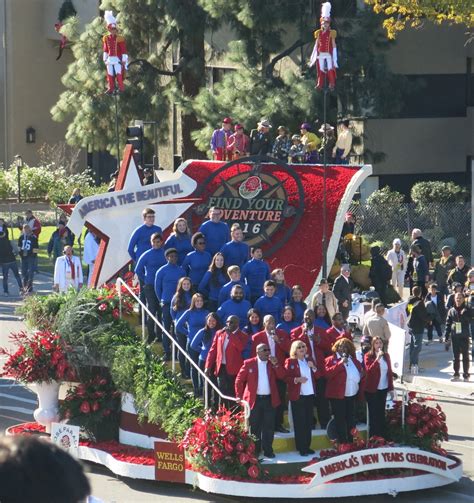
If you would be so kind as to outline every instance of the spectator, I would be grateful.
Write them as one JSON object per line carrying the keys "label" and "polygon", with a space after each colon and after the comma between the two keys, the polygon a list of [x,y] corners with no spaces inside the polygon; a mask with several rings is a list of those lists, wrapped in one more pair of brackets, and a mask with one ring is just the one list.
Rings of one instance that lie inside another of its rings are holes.
{"label": "spectator", "polygon": [[0,439],[0,478],[2,482],[0,486],[0,501],[10,503],[82,503],[90,494],[90,484],[79,462],[64,450],[48,440],[34,436],[6,436]]}
{"label": "spectator", "polygon": [[87,230],[85,235],[84,242],[84,249],[83,260],[87,267],[87,286],[90,287],[91,285],[93,270],[96,258],[99,250],[100,240],[91,230]]}
{"label": "spectator", "polygon": [[408,299],[408,303],[406,309],[406,313],[408,317],[407,322],[411,339],[410,346],[410,369],[412,374],[414,375],[418,374],[419,368],[419,356],[422,346],[423,333],[430,320],[423,300],[421,286],[414,286],[412,296]]}
{"label": "spectator", "polygon": [[323,124],[318,132],[321,133],[321,139],[322,137],[321,145],[318,151],[320,162],[326,161],[326,163],[331,164],[333,161],[333,151],[336,144],[336,140],[334,132],[334,128],[329,124]]}
{"label": "spectator", "polygon": [[238,285],[232,287],[230,299],[223,302],[216,312],[221,319],[228,319],[229,316],[236,315],[239,319],[239,323],[240,329],[244,327],[247,321],[247,313],[252,306],[248,300],[244,299],[244,292],[242,286]]}
{"label": "spectator", "polygon": [[247,343],[242,353],[242,357],[244,360],[251,357],[252,339],[253,335],[259,332],[263,329],[263,325],[261,317],[259,313],[255,308],[250,308],[247,314],[247,323],[243,329],[243,331],[248,337]]}
{"label": "spectator", "polygon": [[377,436],[387,439],[385,413],[387,395],[389,391],[393,396],[393,376],[390,357],[385,348],[385,342],[379,337],[376,336],[372,338],[370,351],[365,354],[364,360],[366,372],[365,395],[368,407],[369,419],[369,437]]}
{"label": "spectator", "polygon": [[[189,309],[191,303],[192,293],[192,287],[190,278],[185,276],[179,279],[176,289],[176,293],[173,296],[171,301],[170,312],[174,325],[174,331],[175,337],[179,345],[185,350],[187,338],[185,334],[181,334],[176,331],[176,323],[185,311]],[[190,373],[189,364],[183,354],[179,351],[178,355],[181,371],[183,378],[188,379],[190,378]]]}
{"label": "spectator", "polygon": [[162,229],[158,226],[154,224],[155,220],[155,211],[150,208],[145,208],[142,212],[143,222],[145,222],[133,231],[128,244],[128,253],[132,260],[136,263],[143,253],[151,248],[151,236],[155,233],[162,235]]}
{"label": "spectator", "polygon": [[225,161],[227,158],[227,150],[228,140],[231,134],[232,122],[232,118],[227,117],[222,120],[222,127],[218,129],[214,130],[211,138],[210,145],[213,155],[213,159],[219,161]]}
{"label": "spectator", "polygon": [[413,258],[412,271],[412,284],[415,286],[419,286],[421,289],[423,297],[426,297],[427,291],[427,285],[429,281],[429,269],[427,261],[424,255],[421,254],[421,248],[415,245],[411,249],[411,254]]}
{"label": "spectator", "polygon": [[463,285],[461,283],[455,282],[454,282],[451,287],[452,293],[449,294],[446,301],[446,309],[447,311],[454,306],[455,302],[454,303],[455,295],[455,294],[459,292],[463,293],[464,289]]}
{"label": "spectator", "polygon": [[465,284],[464,292],[466,296],[474,291],[474,268],[471,268],[468,273],[467,276],[467,280]]}
{"label": "spectator", "polygon": [[319,289],[313,296],[312,301],[312,308],[315,312],[318,306],[322,305],[325,307],[330,318],[337,312],[339,312],[338,300],[337,299],[333,292],[329,290],[329,282],[324,278],[320,280]]}
{"label": "spectator", "polygon": [[263,286],[265,282],[270,279],[270,268],[267,262],[263,260],[263,252],[261,246],[251,247],[251,259],[245,263],[242,269],[242,279],[250,290],[250,299],[253,304],[263,293]]}
{"label": "spectator", "polygon": [[280,299],[283,306],[289,303],[291,299],[291,289],[286,285],[285,281],[284,270],[280,268],[272,270],[270,279],[274,281],[276,288],[275,296]]}
{"label": "spectator", "polygon": [[361,393],[364,388],[364,371],[362,366],[356,358],[354,344],[348,339],[342,338],[335,343],[332,348],[333,354],[325,359],[325,369],[324,373],[327,380],[326,391],[326,396],[330,401],[335,423],[337,435],[337,439],[339,443],[347,443],[352,441],[352,429],[356,426],[355,411],[355,403],[356,399]]}
{"label": "spectator", "polygon": [[371,301],[371,306],[369,310],[364,314],[363,321],[363,326],[365,325],[370,318],[376,315],[376,306],[381,302],[379,298],[378,297],[374,297]]}
{"label": "spectator", "polygon": [[352,147],[353,138],[349,128],[349,120],[345,119],[338,122],[338,129],[337,140],[334,147],[333,152],[334,163],[344,165],[348,164],[349,155]]}
{"label": "spectator", "polygon": [[401,247],[401,240],[397,238],[393,242],[393,246],[391,250],[389,250],[386,256],[386,260],[392,269],[391,283],[393,287],[398,293],[401,299],[403,299],[403,292],[407,258],[404,251]]}
{"label": "spectator", "polygon": [[416,228],[412,230],[412,236],[411,234],[412,240],[411,247],[415,246],[419,246],[421,249],[421,253],[425,258],[430,266],[433,262],[433,257],[430,243],[427,239],[423,237],[421,229]]}
{"label": "spectator", "polygon": [[117,181],[118,175],[118,170],[116,171],[110,175],[110,180],[107,192],[111,192],[115,191],[115,186]]}
{"label": "spectator", "polygon": [[[39,236],[42,230],[42,226],[38,218],[33,214],[32,210],[28,209],[25,213],[25,219],[24,224],[27,224],[30,228],[34,236],[39,240]],[[22,224],[18,229],[22,230],[23,226]]]}
{"label": "spectator", "polygon": [[191,241],[194,251],[188,253],[183,261],[182,266],[185,271],[186,275],[190,277],[194,290],[198,290],[199,285],[210,265],[212,260],[210,253],[205,250],[206,246],[205,236],[202,232],[197,232],[192,237]]}
{"label": "spectator", "polygon": [[204,235],[206,244],[206,251],[213,256],[221,250],[222,246],[230,240],[230,231],[228,225],[224,222],[221,221],[223,213],[219,208],[211,207],[209,210],[209,220],[201,224],[199,231]]}
{"label": "spectator", "polygon": [[304,313],[308,307],[306,303],[303,300],[303,288],[299,285],[293,285],[291,289],[291,299],[288,305],[293,308],[294,312],[294,320],[300,325],[303,321],[303,317]]}
{"label": "spectator", "polygon": [[164,250],[171,248],[177,249],[178,257],[178,265],[182,265],[183,262],[187,254],[193,251],[193,247],[191,243],[190,231],[186,219],[182,218],[179,218],[174,221],[172,232],[165,241]]}
{"label": "spectator", "polygon": [[276,408],[281,404],[276,383],[277,378],[283,379],[285,375],[284,368],[280,365],[275,357],[269,356],[269,347],[265,344],[259,344],[257,348],[257,356],[245,361],[235,380],[235,393],[238,398],[245,400],[249,403],[251,411],[249,421],[251,434],[256,437],[256,452],[258,456],[262,448],[265,458],[276,458],[273,449],[274,427]]}
{"label": "spectator", "polygon": [[363,335],[369,336],[373,340],[376,336],[383,341],[385,350],[387,350],[389,340],[391,335],[388,323],[384,317],[385,311],[385,306],[380,303],[375,306],[375,315],[369,318],[363,327]]}
{"label": "spectator", "polygon": [[301,141],[304,147],[305,155],[305,163],[314,164],[320,161],[319,160],[318,149],[322,141],[317,137],[317,135],[311,132],[312,126],[308,123],[304,123],[300,125]]}
{"label": "spectator", "polygon": [[295,312],[292,306],[288,305],[283,308],[282,317],[282,321],[277,325],[277,329],[284,331],[290,337],[291,332],[300,325],[295,319]]}
{"label": "spectator", "polygon": [[455,268],[449,272],[447,282],[450,287],[455,282],[465,285],[467,279],[467,275],[469,271],[469,266],[465,263],[465,259],[462,255],[458,255],[455,259]]}
{"label": "spectator", "polygon": [[445,297],[448,295],[448,275],[451,270],[455,268],[456,264],[455,262],[455,258],[452,254],[451,247],[447,246],[443,246],[441,250],[441,256],[440,260],[436,263],[434,271],[434,280],[438,285],[439,292]]}
{"label": "spectator", "polygon": [[348,235],[352,236],[355,235],[355,229],[356,219],[355,215],[351,212],[346,212],[341,235],[343,237],[347,237]]}
{"label": "spectator", "polygon": [[469,309],[465,304],[465,300],[463,294],[458,291],[455,296],[454,306],[449,309],[446,321],[446,329],[445,333],[446,345],[448,351],[452,340],[453,362],[453,367],[454,373],[452,381],[460,381],[460,357],[462,354],[463,366],[463,378],[465,382],[469,382],[469,334],[472,315]]}
{"label": "spectator", "polygon": [[74,189],[68,202],[68,204],[76,204],[82,199],[83,199],[80,188],[74,188]]}
{"label": "spectator", "polygon": [[250,139],[244,132],[244,127],[240,124],[236,124],[234,128],[234,134],[231,134],[228,139],[227,146],[228,160],[238,159],[242,157],[248,156],[249,152]]}
{"label": "spectator", "polygon": [[249,248],[248,244],[244,242],[244,234],[239,224],[233,224],[231,228],[231,241],[230,241],[223,245],[220,251],[224,255],[224,260],[227,266],[236,265],[242,268],[249,258]]}
{"label": "spectator", "polygon": [[199,284],[198,290],[206,296],[207,300],[207,308],[211,311],[216,311],[218,307],[219,294],[223,286],[227,283],[228,277],[223,255],[219,252],[214,255],[214,256],[208,269]]}
{"label": "spectator", "polygon": [[380,246],[374,246],[370,248],[371,258],[371,264],[369,273],[369,277],[383,304],[387,306],[387,299],[386,292],[388,284],[392,277],[392,269],[385,258],[381,254]]}
{"label": "spectator", "polygon": [[153,169],[149,168],[145,168],[143,171],[142,185],[145,186],[150,185],[154,183],[154,174]]}
{"label": "spectator", "polygon": [[271,151],[271,140],[269,132],[272,127],[268,119],[262,118],[258,123],[256,129],[251,130],[250,135],[250,145],[249,149],[250,155],[268,155]]}
{"label": "spectator", "polygon": [[318,370],[314,362],[307,354],[307,348],[303,341],[292,341],[290,352],[290,357],[285,361],[286,377],[286,381],[288,385],[288,397],[291,404],[291,411],[293,420],[296,450],[297,449],[302,457],[316,453],[310,448],[312,439],[312,432],[314,420],[313,412],[316,390],[316,382],[323,369]]}
{"label": "spectator", "polygon": [[269,314],[273,316],[278,324],[279,324],[283,306],[280,299],[275,295],[276,291],[276,286],[275,282],[271,280],[267,280],[264,284],[264,295],[262,296],[255,302],[254,307],[260,312],[262,316]]}
{"label": "spectator", "polygon": [[371,348],[371,343],[372,341],[371,337],[367,335],[363,335],[360,340],[360,349],[356,351],[356,355],[357,359],[362,365],[365,369],[365,364],[364,357],[368,352]]}
{"label": "spectator", "polygon": [[248,300],[250,300],[251,296],[249,287],[245,283],[241,278],[241,274],[239,266],[231,266],[227,269],[227,273],[230,279],[221,289],[218,295],[218,305],[220,306],[224,302],[230,298],[230,294],[232,289],[236,284],[242,287],[244,293],[244,297]]}
{"label": "spectator", "polygon": [[33,292],[34,268],[39,247],[37,237],[33,234],[31,229],[28,224],[23,224],[23,230],[18,240],[18,247],[20,251],[21,263],[21,269],[23,284],[23,292],[25,295]]}
{"label": "spectator", "polygon": [[343,316],[346,321],[352,306],[352,291],[354,287],[353,281],[350,277],[350,273],[351,273],[349,264],[342,264],[341,269],[341,273],[336,279],[333,286],[333,292],[338,302],[339,311]]}
{"label": "spectator", "polygon": [[288,159],[289,152],[291,145],[291,141],[289,137],[288,130],[285,126],[279,126],[277,130],[278,134],[274,142],[272,150],[272,156],[287,163]]}
{"label": "spectator", "polygon": [[48,256],[55,262],[57,258],[61,256],[65,246],[72,246],[74,241],[73,236],[71,232],[63,221],[59,221],[57,225],[57,229],[53,232],[48,243],[47,250]]}
{"label": "spectator", "polygon": [[442,328],[442,324],[444,324],[446,317],[446,310],[443,295],[438,290],[438,285],[434,283],[430,285],[429,292],[425,299],[425,304],[428,315],[430,319],[430,322],[428,326],[428,340],[426,344],[429,345],[433,339],[433,328],[436,328],[437,334],[440,342],[443,342]]}
{"label": "spectator", "polygon": [[292,163],[303,163],[305,155],[304,146],[301,140],[301,135],[295,134],[291,137],[292,143],[289,152],[289,161]]}
{"label": "spectator", "polygon": [[3,286],[4,296],[9,296],[8,282],[9,270],[11,270],[17,282],[19,288],[19,292],[21,295],[22,287],[22,283],[18,268],[18,266],[12,244],[9,238],[9,229],[4,219],[0,217],[0,264],[2,268]]}
{"label": "spectator", "polygon": [[64,255],[56,259],[54,270],[53,291],[65,293],[69,288],[73,288],[76,290],[80,290],[83,285],[83,276],[82,265],[79,257],[74,256],[72,247],[68,245],[64,247]]}

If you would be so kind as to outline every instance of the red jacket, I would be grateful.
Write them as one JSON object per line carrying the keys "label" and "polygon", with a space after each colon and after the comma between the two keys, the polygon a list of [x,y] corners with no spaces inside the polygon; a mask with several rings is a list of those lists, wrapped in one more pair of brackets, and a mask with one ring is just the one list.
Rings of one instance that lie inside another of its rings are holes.
{"label": "red jacket", "polygon": [[303,326],[293,329],[290,335],[292,342],[298,340],[304,342],[307,348],[307,353],[309,357],[313,359],[317,367],[323,372],[324,370],[324,360],[326,356],[322,350],[320,345],[321,339],[325,334],[325,330],[319,327],[315,327],[314,333],[316,337],[316,340],[314,340],[315,354],[313,354],[312,348],[309,339],[304,330]]}
{"label": "red jacket", "polygon": [[[246,400],[250,405],[251,410],[254,407],[256,399],[258,383],[258,367],[257,356],[244,361],[243,365],[237,375],[235,382],[235,389],[236,397]],[[277,407],[281,403],[276,382],[276,378],[284,380],[286,374],[283,366],[279,365],[273,366],[270,361],[267,361],[267,372],[270,386],[272,407]]]}
{"label": "red jacket", "polygon": [[[241,354],[246,345],[248,336],[239,329],[229,335],[229,342],[226,351],[226,370],[229,375],[234,376],[237,374],[243,362]],[[226,329],[222,329],[217,331],[214,338],[206,360],[205,369],[212,369],[214,366],[214,375],[217,376],[220,370],[223,358],[223,350],[226,333]]]}
{"label": "red jacket", "polygon": [[347,329],[345,330],[343,336],[336,330],[334,326],[333,326],[326,330],[323,345],[323,350],[327,356],[332,355],[332,347],[334,343],[338,340],[342,338],[346,338],[353,341],[353,339],[351,331]]}
{"label": "red jacket", "polygon": [[[364,354],[365,369],[366,367],[366,374],[365,391],[372,393],[376,393],[380,378],[380,365],[375,356],[369,353]],[[390,357],[388,353],[384,353],[384,357],[388,367],[387,372],[388,388],[389,392],[393,390],[393,377]]]}
{"label": "red jacket", "polygon": [[[275,332],[277,337],[281,340],[279,341],[281,342],[275,343],[275,355],[280,365],[284,365],[285,361],[288,356],[290,349],[291,343],[289,335],[284,331],[278,328]],[[256,356],[256,349],[259,344],[263,343],[268,345],[268,338],[265,330],[258,332],[252,336],[252,347],[251,352],[252,356]]]}
{"label": "red jacket", "polygon": [[[327,380],[326,389],[326,398],[341,399],[345,398],[346,374],[345,365],[342,360],[342,358],[338,359],[335,354],[325,359],[325,376]],[[359,385],[358,397],[362,399],[363,395],[365,380],[365,373],[363,368],[359,361],[355,358],[351,359],[361,374]]]}
{"label": "red jacket", "polygon": [[[288,399],[294,401],[298,400],[300,397],[301,383],[295,383],[294,379],[301,376],[300,368],[299,366],[298,359],[294,358],[288,358],[285,363],[286,375],[285,381],[287,382]],[[322,369],[317,369],[311,372],[313,383],[313,387],[316,394],[316,381],[322,374]],[[308,358],[307,361],[311,361],[315,363],[312,358]]]}

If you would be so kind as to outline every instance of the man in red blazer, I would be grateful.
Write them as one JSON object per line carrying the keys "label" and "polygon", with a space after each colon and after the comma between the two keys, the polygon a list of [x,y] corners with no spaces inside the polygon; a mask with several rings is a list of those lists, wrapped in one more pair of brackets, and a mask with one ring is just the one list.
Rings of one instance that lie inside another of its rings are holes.
{"label": "man in red blazer", "polygon": [[[205,367],[205,374],[209,376],[212,371],[217,378],[218,386],[222,393],[228,396],[235,396],[234,391],[235,377],[239,371],[243,362],[241,354],[247,343],[248,336],[239,329],[239,317],[232,315],[226,319],[226,327],[216,333],[207,357]],[[228,408],[232,403],[227,403]]]}
{"label": "man in red blazer", "polygon": [[[256,356],[256,349],[259,344],[265,344],[269,347],[271,356],[276,358],[280,366],[284,366],[285,361],[289,354],[291,343],[289,335],[284,331],[276,328],[276,323],[273,315],[266,315],[263,320],[263,330],[253,335],[252,340],[252,348],[251,355]],[[275,431],[285,433],[290,432],[283,425],[283,420],[286,398],[286,383],[282,380],[277,380],[277,385],[281,403],[278,407],[275,416]]]}
{"label": "man in red blazer", "polygon": [[265,458],[275,458],[272,445],[274,436],[275,412],[280,403],[280,399],[277,386],[277,379],[285,379],[285,373],[284,367],[280,365],[275,357],[270,356],[270,350],[268,344],[262,343],[256,347],[257,357],[246,359],[235,380],[235,392],[237,397],[247,401],[250,405],[251,411],[249,420],[251,433],[257,438],[256,445],[257,454],[262,448]]}
{"label": "man in red blazer", "polygon": [[327,330],[325,336],[321,342],[321,348],[324,352],[326,357],[332,355],[332,347],[335,342],[343,338],[353,340],[352,334],[350,329],[346,328],[344,319],[342,313],[335,313],[332,318],[332,327]]}

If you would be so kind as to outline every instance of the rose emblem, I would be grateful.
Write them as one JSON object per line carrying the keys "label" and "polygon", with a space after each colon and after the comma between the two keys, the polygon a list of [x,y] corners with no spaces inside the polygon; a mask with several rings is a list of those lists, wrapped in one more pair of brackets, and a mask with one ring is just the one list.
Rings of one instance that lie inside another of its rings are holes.
{"label": "rose emblem", "polygon": [[259,192],[261,192],[262,188],[262,184],[261,179],[257,176],[251,176],[245,180],[239,187],[239,193],[243,198],[247,199],[251,199],[257,196]]}

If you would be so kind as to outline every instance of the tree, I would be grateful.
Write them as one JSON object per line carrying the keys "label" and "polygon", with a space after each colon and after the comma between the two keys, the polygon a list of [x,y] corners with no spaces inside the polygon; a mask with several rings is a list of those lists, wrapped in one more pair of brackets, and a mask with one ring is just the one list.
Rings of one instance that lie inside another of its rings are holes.
{"label": "tree", "polygon": [[430,21],[436,24],[448,23],[449,24],[460,24],[470,28],[474,28],[474,12],[472,0],[364,0],[367,4],[372,5],[375,13],[386,15],[383,25],[387,33],[388,38],[394,39],[398,33],[408,26],[415,27],[419,27],[426,21]]}
{"label": "tree", "polygon": [[413,201],[420,207],[428,206],[433,203],[442,204],[446,204],[460,202],[465,202],[468,195],[467,189],[452,182],[430,181],[432,182],[420,182],[413,185],[410,195]]}

